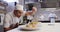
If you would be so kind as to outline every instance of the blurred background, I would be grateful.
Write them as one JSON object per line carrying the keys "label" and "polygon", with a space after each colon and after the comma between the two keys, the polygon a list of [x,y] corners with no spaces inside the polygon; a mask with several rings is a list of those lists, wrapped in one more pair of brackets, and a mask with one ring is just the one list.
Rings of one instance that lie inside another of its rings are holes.
{"label": "blurred background", "polygon": [[[4,15],[9,12],[13,11],[15,8],[15,2],[20,4],[24,6],[24,11],[28,11],[28,7],[27,6],[33,5],[30,7],[34,6],[37,7],[37,11],[38,10],[36,14],[36,17],[39,18],[39,21],[46,22],[44,23],[49,22],[48,16],[51,11],[55,11],[53,12],[57,15],[58,19],[56,19],[56,22],[60,22],[60,0],[0,0],[0,32],[3,32],[3,27]],[[44,19],[40,20],[42,19],[40,18],[42,14],[43,17],[42,18]],[[38,16],[38,14],[39,14],[39,15]]]}

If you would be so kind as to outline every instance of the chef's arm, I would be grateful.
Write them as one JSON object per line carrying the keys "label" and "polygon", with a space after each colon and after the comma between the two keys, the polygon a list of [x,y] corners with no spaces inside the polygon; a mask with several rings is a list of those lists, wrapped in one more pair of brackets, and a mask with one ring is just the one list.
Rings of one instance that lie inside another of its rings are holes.
{"label": "chef's arm", "polygon": [[9,22],[5,22],[7,23],[4,23],[4,31],[7,31],[12,29],[10,26]]}
{"label": "chef's arm", "polygon": [[12,29],[9,27],[4,27],[4,31],[7,31]]}
{"label": "chef's arm", "polygon": [[32,10],[33,14],[32,12],[33,16],[37,11],[37,8],[35,7],[33,7]]}
{"label": "chef's arm", "polygon": [[19,24],[17,22],[16,24],[12,25],[14,24],[10,25],[8,25],[8,24],[4,26],[4,30],[7,31],[15,28],[19,26]]}
{"label": "chef's arm", "polygon": [[6,31],[11,29],[10,27],[11,23],[10,25],[10,20],[11,18],[9,14],[6,14],[4,20],[4,30]]}

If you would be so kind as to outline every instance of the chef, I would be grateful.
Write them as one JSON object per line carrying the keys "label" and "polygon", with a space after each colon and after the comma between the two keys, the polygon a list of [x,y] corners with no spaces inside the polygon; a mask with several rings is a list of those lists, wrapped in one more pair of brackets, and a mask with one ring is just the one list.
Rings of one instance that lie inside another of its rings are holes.
{"label": "chef", "polygon": [[27,11],[26,15],[27,17],[27,23],[31,22],[33,19],[34,15],[37,11],[37,8],[36,7],[32,7],[32,11]]}
{"label": "chef", "polygon": [[14,11],[7,13],[5,16],[4,28],[5,31],[11,30],[12,29],[18,27],[18,25],[22,23],[23,20],[21,19],[24,17],[22,17],[24,13],[23,14],[24,10],[23,12],[23,6],[19,4],[17,4]]}
{"label": "chef", "polygon": [[50,21],[52,24],[55,23],[55,18],[56,20],[57,16],[54,12],[53,10],[49,15],[50,16],[48,16]]}

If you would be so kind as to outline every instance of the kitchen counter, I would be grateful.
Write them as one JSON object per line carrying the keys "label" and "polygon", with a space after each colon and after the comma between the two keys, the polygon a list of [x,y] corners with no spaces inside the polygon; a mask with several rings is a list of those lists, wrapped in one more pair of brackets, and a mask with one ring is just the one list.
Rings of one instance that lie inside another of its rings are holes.
{"label": "kitchen counter", "polygon": [[[38,22],[46,23],[50,23],[50,21],[40,21]],[[60,20],[56,20],[58,21],[55,21],[55,23],[60,23]]]}
{"label": "kitchen counter", "polygon": [[[39,20],[39,22],[46,23],[50,23],[50,20]],[[60,19],[56,19],[55,21],[56,23],[60,23]]]}
{"label": "kitchen counter", "polygon": [[56,23],[52,25],[51,23],[41,23],[40,28],[39,30],[33,31],[23,31],[19,30],[21,26],[22,27],[25,25],[22,25],[17,28],[7,31],[8,32],[60,32],[60,23]]}

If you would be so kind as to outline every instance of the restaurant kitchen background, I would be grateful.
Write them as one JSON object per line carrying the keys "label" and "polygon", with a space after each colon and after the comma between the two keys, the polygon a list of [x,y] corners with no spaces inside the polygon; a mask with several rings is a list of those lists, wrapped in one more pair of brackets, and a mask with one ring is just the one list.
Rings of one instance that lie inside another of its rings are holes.
{"label": "restaurant kitchen background", "polygon": [[[16,2],[24,6],[24,11],[26,11],[27,10],[27,7],[26,7],[28,4],[33,4],[34,6],[37,7],[37,9],[38,11],[37,11],[36,16],[39,19],[39,21],[43,22],[43,23],[51,22],[49,20],[48,16],[51,11],[54,11],[54,13],[57,15],[58,19],[56,19],[56,23],[58,22],[59,23],[60,22],[60,8],[59,7],[60,7],[60,0],[57,1],[57,0],[54,0],[52,1],[52,0],[49,1],[49,0],[10,0],[10,1],[9,0],[0,0],[0,32],[3,32],[3,21],[4,21],[4,16],[6,13],[13,11],[15,7],[14,2]],[[41,18],[41,14],[43,17]],[[43,18],[43,19],[42,19]]]}

